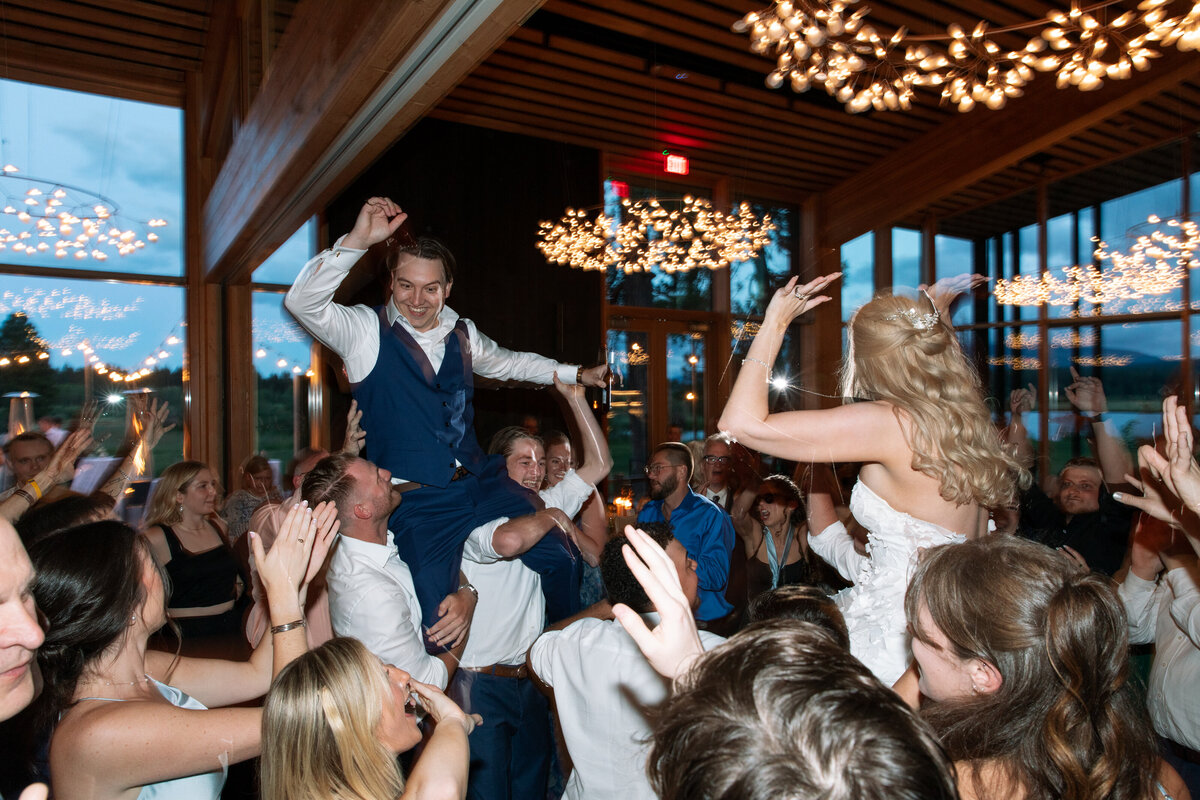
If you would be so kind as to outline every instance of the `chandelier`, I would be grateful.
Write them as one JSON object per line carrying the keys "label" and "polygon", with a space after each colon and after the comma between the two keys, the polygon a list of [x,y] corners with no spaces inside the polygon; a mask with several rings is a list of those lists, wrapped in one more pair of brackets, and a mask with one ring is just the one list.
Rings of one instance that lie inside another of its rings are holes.
{"label": "chandelier", "polygon": [[550,262],[587,270],[603,270],[614,266],[627,273],[649,271],[656,267],[668,273],[699,268],[717,269],[753,258],[769,241],[769,233],[777,228],[769,215],[756,216],[748,203],[743,202],[730,215],[714,209],[708,200],[686,196],[682,200],[650,199],[633,201],[622,199],[619,215],[610,216],[601,211],[592,217],[587,209],[569,209],[558,222],[544,221],[540,223],[537,247]]}
{"label": "chandelier", "polygon": [[[95,192],[54,181],[18,175],[19,170],[11,164],[0,168],[0,251],[7,250],[30,257],[51,252],[60,259],[70,256],[77,260],[92,259],[103,262],[111,255],[128,255],[159,239],[154,231],[140,232],[132,225],[121,226],[118,204]],[[152,219],[143,224],[149,229],[167,225],[164,219]]]}
{"label": "chandelier", "polygon": [[[962,25],[949,25],[946,35],[912,36],[902,27],[886,37],[866,22],[870,9],[863,5],[850,12],[859,0],[777,0],[771,7],[744,15],[731,29],[750,34],[752,52],[776,56],[776,68],[766,77],[766,86],[778,89],[786,80],[798,94],[817,85],[842,103],[848,112],[910,110],[915,86],[940,89],[942,103],[954,104],[963,113],[980,104],[997,111],[1011,98],[1019,97],[1036,72],[1056,72],[1058,89],[1073,86],[1085,92],[1099,89],[1105,79],[1121,80],[1150,67],[1149,59],[1161,56],[1156,47],[1174,46],[1183,51],[1200,49],[1200,2],[1183,15],[1169,17],[1166,10],[1172,0],[1142,0],[1136,9],[1110,18],[1103,11],[1115,3],[1109,0],[1085,7],[1073,3],[1068,11],[1053,10],[1044,19],[994,29],[981,20],[969,32]],[[1040,27],[1041,31],[1017,51],[1003,50],[990,36]]]}
{"label": "chandelier", "polygon": [[1127,253],[1111,248],[1097,237],[1093,237],[1095,263],[1065,267],[1061,278],[1047,273],[1039,275],[1018,275],[1011,279],[998,279],[993,293],[1001,305],[1034,306],[1038,305],[1065,306],[1081,302],[1098,305],[1120,301],[1134,301],[1149,297],[1166,295],[1180,288],[1187,271],[1200,265],[1197,253],[1200,248],[1200,227],[1191,219],[1169,219],[1165,223],[1156,215],[1149,215],[1146,225],[1152,229],[1138,235]]}

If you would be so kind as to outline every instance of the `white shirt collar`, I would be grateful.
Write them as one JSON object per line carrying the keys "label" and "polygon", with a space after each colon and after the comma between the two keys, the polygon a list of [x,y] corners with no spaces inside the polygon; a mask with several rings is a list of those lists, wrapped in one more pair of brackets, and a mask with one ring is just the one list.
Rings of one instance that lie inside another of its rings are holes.
{"label": "white shirt collar", "polygon": [[394,556],[398,558],[398,554],[394,544],[393,533],[388,530],[385,544],[378,544],[361,540],[342,534],[338,533],[339,548],[345,548],[351,553],[358,553],[381,566],[387,563],[390,558]]}

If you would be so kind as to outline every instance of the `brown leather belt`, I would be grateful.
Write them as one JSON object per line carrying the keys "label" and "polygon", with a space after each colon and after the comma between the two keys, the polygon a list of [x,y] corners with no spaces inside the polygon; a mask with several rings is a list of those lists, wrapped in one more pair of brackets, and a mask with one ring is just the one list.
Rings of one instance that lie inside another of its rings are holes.
{"label": "brown leather belt", "polygon": [[470,667],[462,666],[461,669],[477,673],[493,675],[498,677],[523,679],[529,677],[529,671],[527,665],[523,664],[518,666],[501,664],[493,664],[493,665],[482,667]]}

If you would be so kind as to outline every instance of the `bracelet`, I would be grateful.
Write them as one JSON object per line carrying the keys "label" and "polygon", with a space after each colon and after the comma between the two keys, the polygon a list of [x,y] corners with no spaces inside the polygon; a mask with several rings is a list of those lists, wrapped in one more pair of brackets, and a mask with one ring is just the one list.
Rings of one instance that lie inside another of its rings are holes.
{"label": "bracelet", "polygon": [[755,363],[761,365],[770,371],[772,366],[763,361],[749,356],[742,359],[742,364],[749,362]]}
{"label": "bracelet", "polygon": [[1096,412],[1094,415],[1090,414],[1081,414],[1084,418],[1093,423],[1101,422],[1104,412]]}
{"label": "bracelet", "polygon": [[272,634],[279,634],[298,628],[302,628],[306,626],[306,623],[303,617],[294,621],[271,627],[270,630]]}
{"label": "bracelet", "polygon": [[11,496],[19,496],[24,498],[29,506],[32,506],[37,502],[33,495],[22,488],[15,488]]}
{"label": "bracelet", "polygon": [[458,591],[465,589],[471,592],[474,596],[477,601],[479,597],[478,591],[469,581],[459,586]]}
{"label": "bracelet", "polygon": [[43,492],[41,488],[34,479],[30,479],[30,480],[26,482],[25,487],[32,486],[35,492],[38,499],[39,499],[43,496]]}
{"label": "bracelet", "polygon": [[582,365],[577,368],[576,381],[575,381],[577,385],[583,385],[583,375],[584,369]]}

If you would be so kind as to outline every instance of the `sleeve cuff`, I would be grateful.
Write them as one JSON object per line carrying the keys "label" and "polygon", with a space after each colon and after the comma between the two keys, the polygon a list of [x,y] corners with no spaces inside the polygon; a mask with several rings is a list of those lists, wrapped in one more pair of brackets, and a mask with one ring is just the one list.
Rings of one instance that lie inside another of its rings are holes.
{"label": "sleeve cuff", "polygon": [[341,236],[332,247],[324,251],[319,257],[324,265],[343,271],[348,271],[368,251],[345,247],[341,244],[345,236]]}
{"label": "sleeve cuff", "polygon": [[508,521],[509,517],[499,517],[474,529],[468,537],[465,544],[463,552],[463,557],[478,563],[491,563],[502,559],[493,546],[493,535],[500,526]]}
{"label": "sleeve cuff", "polygon": [[556,370],[556,373],[560,381],[565,384],[572,385],[577,383],[576,377],[580,368],[578,365],[563,364],[559,364]]}
{"label": "sleeve cuff", "polygon": [[1129,569],[1123,583],[1132,593],[1148,593],[1153,591],[1156,585],[1156,581],[1148,581],[1137,576],[1132,569]]}

